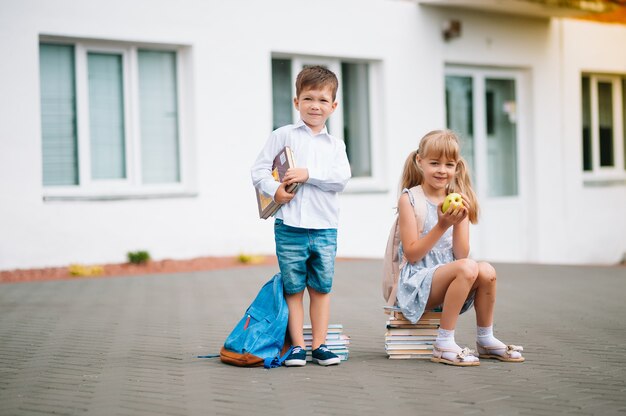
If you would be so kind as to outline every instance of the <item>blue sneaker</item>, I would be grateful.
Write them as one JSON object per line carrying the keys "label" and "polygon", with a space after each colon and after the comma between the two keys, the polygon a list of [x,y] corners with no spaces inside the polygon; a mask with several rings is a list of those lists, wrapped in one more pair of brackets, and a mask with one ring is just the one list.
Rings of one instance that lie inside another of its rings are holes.
{"label": "blue sneaker", "polygon": [[284,363],[286,367],[297,366],[306,366],[306,350],[299,346],[294,346],[292,351],[286,359]]}
{"label": "blue sneaker", "polygon": [[318,364],[323,366],[327,366],[337,364],[339,364],[341,360],[338,356],[329,350],[325,344],[321,344],[318,348],[312,351],[312,361]]}

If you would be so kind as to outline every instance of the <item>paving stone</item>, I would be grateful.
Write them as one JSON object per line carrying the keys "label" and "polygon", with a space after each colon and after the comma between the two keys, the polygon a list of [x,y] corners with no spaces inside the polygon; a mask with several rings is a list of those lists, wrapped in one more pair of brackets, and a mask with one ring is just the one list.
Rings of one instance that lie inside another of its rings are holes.
{"label": "paving stone", "polygon": [[[305,368],[249,369],[226,366],[217,359],[197,359],[198,355],[216,353],[263,283],[277,271],[275,266],[167,275],[80,279],[50,282],[1,284],[0,289],[0,416],[27,415],[253,415],[384,415],[388,414],[489,415],[624,415],[626,411],[626,363],[623,353],[626,342],[626,267],[587,267],[499,264],[495,327],[496,335],[505,342],[524,345],[527,362],[518,365],[484,359],[477,368],[456,368],[423,361],[388,360],[384,350],[384,322],[380,285],[382,262],[374,260],[338,262],[331,301],[331,322],[343,323],[345,333],[351,336],[349,361],[327,369],[310,363]],[[474,348],[475,314],[471,310],[459,319],[457,341]]]}

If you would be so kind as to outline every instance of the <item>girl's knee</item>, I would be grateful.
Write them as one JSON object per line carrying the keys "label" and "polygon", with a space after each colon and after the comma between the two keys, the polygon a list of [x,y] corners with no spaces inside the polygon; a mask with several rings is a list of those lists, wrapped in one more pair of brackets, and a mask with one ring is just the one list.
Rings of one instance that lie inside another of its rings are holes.
{"label": "girl's knee", "polygon": [[495,283],[496,279],[496,271],[494,267],[490,264],[486,262],[481,262],[477,264],[478,268],[478,278],[485,281],[489,283]]}
{"label": "girl's knee", "polygon": [[473,260],[469,259],[462,259],[458,261],[459,272],[457,277],[461,279],[465,280],[471,284],[476,280],[479,274],[479,268],[477,262]]}

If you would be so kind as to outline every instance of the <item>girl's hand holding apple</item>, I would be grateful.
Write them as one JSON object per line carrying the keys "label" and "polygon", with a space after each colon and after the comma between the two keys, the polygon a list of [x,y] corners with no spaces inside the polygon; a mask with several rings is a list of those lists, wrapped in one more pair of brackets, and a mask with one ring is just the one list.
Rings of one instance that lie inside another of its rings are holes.
{"label": "girl's hand holding apple", "polygon": [[444,213],[445,199],[438,207],[439,209],[437,210],[438,218],[439,223],[446,229],[450,227],[460,223],[467,217],[469,212],[466,203],[465,199],[462,198],[458,193],[461,203],[456,203],[454,207],[450,206],[445,207],[447,208]]}

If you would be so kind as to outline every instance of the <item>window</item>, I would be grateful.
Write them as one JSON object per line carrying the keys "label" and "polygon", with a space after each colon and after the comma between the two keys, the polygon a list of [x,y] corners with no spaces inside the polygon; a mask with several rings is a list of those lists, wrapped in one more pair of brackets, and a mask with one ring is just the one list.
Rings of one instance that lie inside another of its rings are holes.
{"label": "window", "polygon": [[601,178],[625,178],[626,172],[626,77],[622,76],[600,75],[582,75],[582,101],[582,169],[588,177]]}
{"label": "window", "polygon": [[181,167],[181,142],[179,108],[179,50],[173,47],[157,48],[119,43],[84,42],[53,39],[41,41],[39,49],[40,61],[41,113],[43,183],[46,194],[91,195],[129,194],[181,189],[183,174]]}
{"label": "window", "polygon": [[462,154],[469,166],[473,182],[480,194],[495,198],[508,197],[515,197],[519,195],[518,152],[518,133],[517,106],[518,98],[517,87],[519,75],[514,71],[501,71],[451,67],[446,70],[445,83],[446,115],[447,127],[456,132],[460,137]]}
{"label": "window", "polygon": [[375,90],[372,74],[377,66],[370,62],[348,61],[334,59],[293,57],[273,57],[272,62],[273,124],[273,129],[295,122],[299,116],[293,105],[293,98],[295,94],[295,78],[302,68],[309,65],[322,65],[332,70],[339,78],[339,90],[337,94],[338,108],[329,119],[327,125],[330,134],[345,142],[347,154],[351,166],[353,178],[349,186],[354,190],[359,188],[370,191],[379,185],[380,160],[374,157],[378,143],[375,139],[377,126],[375,115],[377,111],[373,105]]}

